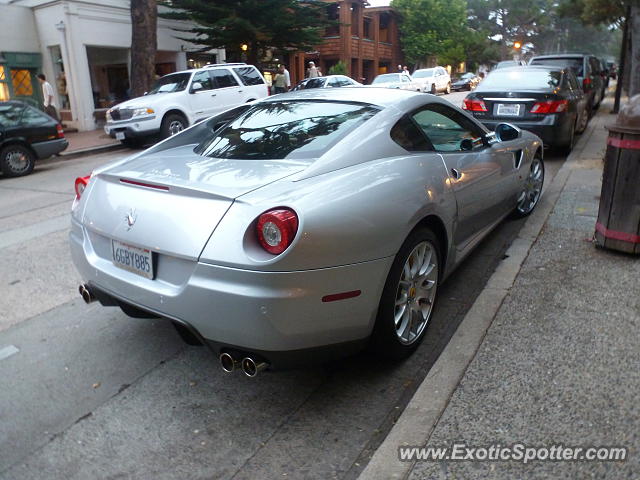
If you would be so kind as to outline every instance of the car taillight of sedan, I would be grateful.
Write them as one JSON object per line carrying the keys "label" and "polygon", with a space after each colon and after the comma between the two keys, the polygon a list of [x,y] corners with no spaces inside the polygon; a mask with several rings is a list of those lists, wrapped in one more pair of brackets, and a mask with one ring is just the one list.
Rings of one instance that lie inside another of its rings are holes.
{"label": "car taillight of sedan", "polygon": [[78,201],[81,197],[90,179],[90,174],[89,176],[81,177],[76,178],[75,183],[75,188],[76,198]]}
{"label": "car taillight of sedan", "polygon": [[275,255],[281,254],[291,245],[296,234],[298,226],[298,218],[296,214],[293,210],[285,208],[278,208],[266,212],[260,215],[256,226],[258,239],[262,247],[268,252]]}
{"label": "car taillight of sedan", "polygon": [[561,113],[568,109],[568,100],[550,100],[548,101],[536,102],[530,111],[530,113],[545,114]]}
{"label": "car taillight of sedan", "polygon": [[483,100],[475,99],[471,99],[465,98],[463,104],[463,109],[468,110],[474,112],[487,112],[486,106]]}

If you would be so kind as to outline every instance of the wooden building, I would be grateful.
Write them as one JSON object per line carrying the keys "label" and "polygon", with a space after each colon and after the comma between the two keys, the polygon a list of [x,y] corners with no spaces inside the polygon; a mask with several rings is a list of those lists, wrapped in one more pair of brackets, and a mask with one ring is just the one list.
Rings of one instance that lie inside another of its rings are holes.
{"label": "wooden building", "polygon": [[331,67],[340,61],[345,63],[349,76],[358,81],[368,84],[380,73],[395,72],[403,60],[399,39],[398,16],[391,7],[366,7],[366,0],[327,0],[328,17],[340,23],[326,31],[323,43],[310,52],[290,54],[288,65],[293,85],[304,78],[309,61],[313,61],[323,74],[327,75]]}

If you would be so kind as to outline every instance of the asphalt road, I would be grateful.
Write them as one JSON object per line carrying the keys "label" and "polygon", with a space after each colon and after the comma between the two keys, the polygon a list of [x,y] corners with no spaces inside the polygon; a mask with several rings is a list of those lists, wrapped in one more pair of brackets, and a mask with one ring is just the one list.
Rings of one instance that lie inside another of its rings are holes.
{"label": "asphalt road", "polygon": [[[359,475],[368,453],[380,443],[455,330],[522,225],[522,221],[504,221],[444,285],[428,336],[411,359],[401,364],[388,364],[364,354],[337,363],[313,369],[265,373],[253,381],[240,374],[226,375],[220,370],[217,360],[204,348],[185,346],[167,321],[130,319],[116,309],[84,304],[77,294],[78,277],[72,265],[67,244],[68,217],[75,176],[88,174],[95,166],[121,158],[130,152],[119,152],[39,165],[31,176],[17,179],[0,179],[0,296],[0,379],[0,479],[39,479],[45,471],[50,479],[125,478],[222,478],[245,479],[266,478],[351,479]],[[547,183],[565,159],[547,154]],[[465,94],[453,94],[446,97],[458,105]]]}

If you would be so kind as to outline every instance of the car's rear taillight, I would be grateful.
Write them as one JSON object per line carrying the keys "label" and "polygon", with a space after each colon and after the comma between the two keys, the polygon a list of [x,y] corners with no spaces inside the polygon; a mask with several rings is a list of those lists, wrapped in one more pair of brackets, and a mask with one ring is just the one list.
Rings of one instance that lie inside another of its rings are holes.
{"label": "car's rear taillight", "polygon": [[83,177],[80,177],[76,178],[75,183],[75,187],[76,199],[80,199],[89,181],[90,177],[91,176],[87,176]]}
{"label": "car's rear taillight", "polygon": [[483,100],[477,99],[471,99],[465,98],[463,102],[463,109],[468,110],[474,112],[487,112],[486,106]]}
{"label": "car's rear taillight", "polygon": [[588,77],[583,79],[583,88],[586,92],[591,86],[591,82],[592,84],[591,78]]}
{"label": "car's rear taillight", "polygon": [[57,134],[57,138],[64,138],[64,132],[62,127],[61,124],[57,124],[56,126]]}
{"label": "car's rear taillight", "polygon": [[568,109],[568,100],[550,100],[548,101],[536,102],[530,111],[530,113],[545,114],[561,113]]}
{"label": "car's rear taillight", "polygon": [[291,244],[296,234],[298,226],[298,218],[296,214],[293,210],[286,208],[278,208],[265,212],[259,216],[256,227],[258,240],[263,248],[268,252],[272,254],[277,255],[285,251]]}

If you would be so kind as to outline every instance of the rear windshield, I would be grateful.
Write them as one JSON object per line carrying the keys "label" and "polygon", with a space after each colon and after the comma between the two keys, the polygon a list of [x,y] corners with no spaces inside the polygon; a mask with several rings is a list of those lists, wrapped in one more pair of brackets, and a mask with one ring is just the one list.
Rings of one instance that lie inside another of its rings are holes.
{"label": "rear windshield", "polygon": [[147,93],[152,94],[166,92],[175,92],[184,90],[187,86],[191,75],[191,73],[178,73],[167,75],[159,79],[153,88]]}
{"label": "rear windshield", "polygon": [[515,88],[519,90],[526,89],[552,89],[560,86],[562,74],[558,71],[550,71],[530,69],[524,69],[522,70],[497,70],[491,73],[482,81],[481,86],[484,89],[503,89],[507,90]]}
{"label": "rear windshield", "polygon": [[435,69],[426,69],[424,70],[418,70],[413,73],[413,78],[421,78],[430,77],[434,76],[435,72]]}
{"label": "rear windshield", "polygon": [[283,101],[261,103],[242,113],[229,123],[215,130],[195,148],[195,152],[201,155],[214,158],[259,160],[282,159],[306,159],[320,156],[352,130],[370,118],[378,112],[378,108],[367,104],[315,101]]}
{"label": "rear windshield", "polygon": [[542,58],[540,59],[534,59],[529,63],[532,65],[548,65],[564,67],[570,67],[578,77],[583,77],[583,58]]}

